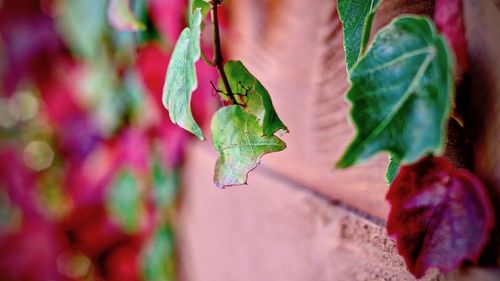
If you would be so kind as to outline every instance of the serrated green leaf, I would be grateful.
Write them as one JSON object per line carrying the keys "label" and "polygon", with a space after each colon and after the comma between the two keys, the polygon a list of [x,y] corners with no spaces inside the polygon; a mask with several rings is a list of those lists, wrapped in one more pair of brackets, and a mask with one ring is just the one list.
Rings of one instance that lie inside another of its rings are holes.
{"label": "serrated green leaf", "polygon": [[[226,73],[231,89],[245,105],[245,110],[258,118],[261,126],[262,126],[264,135],[271,136],[279,130],[288,130],[278,116],[275,110],[268,92],[264,87],[248,70],[241,61],[228,61],[224,66],[224,70]],[[225,91],[224,85],[219,82],[221,90]]]}
{"label": "serrated green leaf", "polygon": [[201,55],[200,44],[200,38],[201,10],[197,8],[191,18],[190,25],[184,29],[179,38],[173,51],[167,71],[163,93],[163,104],[169,112],[169,115],[172,122],[192,133],[202,140],[204,139],[202,131],[194,119],[190,108],[191,96],[197,87],[197,80],[195,67],[195,63],[199,60]]}
{"label": "serrated green leaf", "polygon": [[383,0],[338,0],[338,14],[343,26],[344,36],[344,46],[346,57],[346,63],[348,71],[349,71],[363,54],[369,39],[372,23],[376,11]]}
{"label": "serrated green leaf", "polygon": [[214,148],[220,154],[216,164],[214,180],[217,187],[222,188],[229,186],[240,185],[246,184],[247,174],[258,165],[262,156],[268,153],[280,151],[286,149],[286,144],[276,136],[264,136],[256,116],[244,111],[242,107],[238,105],[229,106],[221,108],[215,115],[212,121],[211,130]]}
{"label": "serrated green leaf", "polygon": [[453,61],[448,48],[430,20],[423,17],[406,16],[398,18],[378,33],[367,53],[353,68],[350,77],[352,84],[346,97],[353,103],[350,115],[357,129],[357,135],[337,164],[337,168],[345,168],[365,161],[380,151],[389,151],[404,164],[413,163],[428,153],[441,154],[444,146],[446,122],[450,112],[453,89],[452,70]]}
{"label": "serrated green leaf", "polygon": [[387,183],[391,185],[394,179],[397,175],[399,171],[400,165],[398,160],[392,155],[390,155],[389,162],[387,169],[385,178]]}
{"label": "serrated green leaf", "polygon": [[129,171],[122,171],[117,176],[110,187],[106,199],[106,206],[111,218],[127,233],[135,233],[139,228],[141,216],[144,214],[144,207],[141,200],[141,197],[137,179]]}

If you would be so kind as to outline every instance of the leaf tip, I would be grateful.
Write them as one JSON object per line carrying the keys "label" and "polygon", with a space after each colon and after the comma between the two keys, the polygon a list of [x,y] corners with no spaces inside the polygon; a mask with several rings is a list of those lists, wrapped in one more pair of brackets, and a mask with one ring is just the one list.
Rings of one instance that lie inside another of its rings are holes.
{"label": "leaf tip", "polygon": [[335,168],[338,169],[345,169],[350,167],[354,165],[355,164],[353,160],[348,158],[348,154],[347,153],[343,155],[340,160],[339,159],[335,165]]}

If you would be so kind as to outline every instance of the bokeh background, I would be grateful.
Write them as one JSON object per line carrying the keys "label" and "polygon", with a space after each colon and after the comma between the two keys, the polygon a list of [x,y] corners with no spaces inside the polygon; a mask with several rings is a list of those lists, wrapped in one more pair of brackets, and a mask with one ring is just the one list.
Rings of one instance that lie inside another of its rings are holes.
{"label": "bokeh background", "polygon": [[[128,32],[113,27],[109,20],[109,0],[5,0],[0,3],[0,281],[113,280],[174,280],[176,264],[175,238],[172,229],[185,147],[192,137],[171,123],[161,101],[162,89],[170,54],[178,36],[186,24],[188,0],[130,0],[130,9],[147,28],[137,32]],[[201,62],[197,66],[198,77],[202,82],[194,95],[192,107],[197,121],[205,126],[219,102],[212,94],[209,80],[217,81],[217,71]],[[211,56],[210,37],[202,42],[204,52]],[[222,32],[227,32],[228,24],[224,12]]]}
{"label": "bokeh background", "polygon": [[[343,97],[349,86],[345,69],[342,26],[337,14],[336,0],[225,0],[222,21],[225,58],[240,59],[271,94],[275,108],[290,130],[283,138],[288,145],[285,151],[264,156],[260,166],[250,174],[247,187],[218,190],[213,183],[213,169],[217,156],[209,142],[194,141],[190,135],[171,124],[160,100],[167,64],[176,38],[185,25],[187,0],[131,0],[131,11],[147,28],[138,32],[117,31],[107,18],[109,0],[0,0],[0,281],[63,280],[317,281],[417,280],[407,270],[385,228],[389,207],[385,197],[388,187],[384,179],[388,158],[381,154],[364,165],[341,171],[331,169],[355,133],[347,118],[350,107]],[[474,171],[486,184],[495,203],[500,197],[500,156],[498,152],[500,72],[500,7],[497,0],[463,0],[470,69],[464,87],[473,156]],[[197,65],[200,89],[192,96],[194,117],[205,127],[220,102],[213,94],[209,81],[218,79],[215,71],[200,61]],[[397,15],[412,13],[433,17],[435,0],[384,0],[374,20],[372,35]],[[445,276],[432,272],[421,280],[499,280],[499,269],[475,268]],[[206,24],[202,45],[205,53],[211,57],[210,25]],[[490,249],[500,253],[498,233]],[[464,141],[463,134],[450,135],[450,141]],[[460,156],[463,150],[451,148]]]}

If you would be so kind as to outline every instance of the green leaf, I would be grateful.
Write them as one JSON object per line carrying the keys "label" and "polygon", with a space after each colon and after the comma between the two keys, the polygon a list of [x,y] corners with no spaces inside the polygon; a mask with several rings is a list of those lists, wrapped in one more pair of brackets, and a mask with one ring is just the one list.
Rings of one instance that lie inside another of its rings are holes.
{"label": "green leaf", "polygon": [[177,171],[164,169],[158,161],[154,161],[152,168],[153,192],[153,196],[155,205],[157,209],[165,209],[172,206],[177,198],[179,183],[179,177]]}
{"label": "green leaf", "polygon": [[354,65],[363,54],[369,39],[372,23],[376,11],[383,0],[338,0],[338,11],[339,17],[343,25],[344,37],[344,46],[346,57],[346,63],[348,71],[350,71]]}
{"label": "green leaf", "polygon": [[142,255],[141,262],[144,280],[151,281],[160,281],[175,280],[175,264],[174,238],[172,230],[167,224],[158,229],[146,247]]}
{"label": "green leaf", "polygon": [[350,115],[357,129],[357,135],[337,164],[337,168],[345,168],[365,161],[380,151],[389,151],[404,164],[412,163],[430,153],[441,154],[444,147],[446,122],[450,112],[453,89],[452,70],[453,60],[443,38],[439,36],[429,18],[406,16],[398,18],[378,33],[368,52],[353,68],[350,77],[352,85],[347,94],[352,106]]}
{"label": "green leaf", "polygon": [[131,32],[140,30],[144,30],[146,26],[136,18],[131,10],[129,0],[110,0],[107,13],[110,24],[118,31],[124,31]]}
{"label": "green leaf", "polygon": [[204,139],[201,129],[195,121],[192,114],[190,104],[192,94],[197,87],[197,79],[196,75],[195,64],[200,58],[200,38],[201,10],[197,8],[191,18],[190,26],[184,29],[179,38],[173,51],[167,71],[163,93],[163,104],[169,112],[169,115],[172,122],[192,133],[202,140]]}
{"label": "green leaf", "polygon": [[[251,74],[241,61],[229,61],[225,64],[224,69],[228,78],[229,84],[233,92],[241,98],[245,104],[245,110],[254,115],[260,120],[260,125],[262,126],[264,135],[271,136],[279,130],[283,130],[288,131],[287,127],[285,126],[276,113],[269,94],[262,84]],[[223,92],[225,89],[222,83],[219,84]]]}
{"label": "green leaf", "polygon": [[144,207],[141,198],[140,189],[138,185],[139,183],[132,173],[127,171],[122,171],[117,176],[110,187],[106,199],[106,207],[112,219],[127,233],[134,233],[139,230],[141,216],[144,215]]}
{"label": "green leaf", "polygon": [[192,9],[193,13],[197,8],[201,8],[202,18],[205,18],[209,12],[210,10],[210,4],[207,2],[203,0],[194,0],[193,2]]}
{"label": "green leaf", "polygon": [[400,165],[398,160],[391,154],[390,153],[389,163],[386,174],[385,178],[387,183],[391,185],[394,179],[397,175],[399,171]]}
{"label": "green leaf", "polygon": [[217,187],[222,188],[229,186],[240,185],[246,184],[248,173],[258,166],[261,157],[268,153],[280,151],[286,149],[286,144],[276,136],[267,136],[263,135],[262,129],[259,124],[257,118],[253,115],[244,111],[242,107],[238,105],[229,106],[221,108],[215,115],[212,121],[211,128],[212,137],[214,146],[219,155],[216,165],[214,178]]}
{"label": "green leaf", "polygon": [[91,1],[71,0],[61,1],[62,8],[60,17],[56,17],[61,34],[67,43],[75,53],[86,58],[93,58],[103,52],[104,39],[107,31],[106,10],[107,1]]}

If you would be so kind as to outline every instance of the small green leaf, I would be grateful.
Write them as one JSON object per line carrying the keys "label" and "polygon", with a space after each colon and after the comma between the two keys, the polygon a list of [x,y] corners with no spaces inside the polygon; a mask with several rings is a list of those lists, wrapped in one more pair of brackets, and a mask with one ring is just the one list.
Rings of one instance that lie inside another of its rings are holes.
{"label": "small green leaf", "polygon": [[129,0],[110,0],[107,13],[110,24],[118,31],[125,31],[129,32],[141,30],[144,30],[146,26],[136,18],[131,10]]}
{"label": "small green leaf", "polygon": [[394,179],[397,175],[399,171],[400,165],[396,158],[391,154],[390,153],[389,163],[387,169],[385,178],[387,183],[391,185]]}
{"label": "small green leaf", "polygon": [[206,17],[210,10],[210,4],[207,2],[203,0],[194,0],[193,3],[192,8],[193,14],[197,8],[201,8],[202,18],[204,18]]}
{"label": "small green leaf", "polygon": [[141,198],[140,190],[137,179],[133,175],[133,174],[127,171],[122,171],[117,176],[110,188],[107,194],[106,207],[112,219],[127,233],[134,233],[139,230],[141,216],[144,215],[144,207]]}
{"label": "small green leaf", "polygon": [[[248,71],[241,61],[229,61],[225,64],[224,69],[228,78],[229,84],[233,92],[244,100],[246,111],[256,116],[260,121],[264,135],[271,136],[279,130],[288,130],[276,113],[269,94],[262,84]],[[223,84],[220,82],[221,89],[225,90]]]}
{"label": "small green leaf", "polygon": [[141,261],[142,269],[144,280],[151,281],[160,281],[175,280],[175,261],[174,236],[172,230],[169,225],[164,225],[156,231],[151,240],[150,240],[142,254]]}
{"label": "small green leaf", "polygon": [[344,34],[344,46],[346,57],[346,63],[348,71],[350,71],[354,65],[363,54],[369,39],[372,23],[376,11],[383,0],[338,0],[338,12],[340,20],[342,21]]}
{"label": "small green leaf", "polygon": [[61,15],[56,18],[58,22],[58,26],[64,39],[74,53],[87,59],[91,59],[96,58],[99,54],[103,53],[104,38],[106,37],[107,30],[106,9],[107,1],[92,1],[70,0],[60,1],[61,7]]}
{"label": "small green leaf", "polygon": [[286,144],[276,136],[267,136],[263,135],[262,129],[259,124],[257,118],[253,115],[244,111],[242,107],[238,105],[234,105],[221,108],[215,115],[212,121],[211,128],[214,147],[219,154],[215,169],[215,183],[220,189],[229,186],[246,184],[247,174],[252,170],[258,166],[261,157],[268,153],[280,151],[286,149]]}
{"label": "small green leaf", "polygon": [[154,161],[152,167],[153,195],[156,209],[164,209],[172,206],[177,198],[178,193],[179,181],[179,177],[177,171],[164,169],[158,161]]}
{"label": "small green leaf", "polygon": [[353,68],[350,77],[352,85],[346,97],[352,102],[351,117],[357,129],[357,135],[337,164],[337,168],[345,168],[367,160],[379,151],[389,151],[404,164],[412,163],[430,153],[441,154],[444,146],[446,122],[450,112],[453,89],[452,70],[453,61],[448,48],[430,20],[423,17],[406,16],[398,18],[378,33],[368,52]]}
{"label": "small green leaf", "polygon": [[200,38],[201,10],[197,8],[191,18],[190,26],[184,29],[179,38],[173,51],[167,71],[163,93],[163,104],[169,112],[169,115],[172,122],[192,133],[202,140],[204,139],[201,129],[195,121],[192,114],[190,104],[192,94],[197,87],[197,80],[195,68],[195,63],[199,60],[201,55],[200,44]]}

